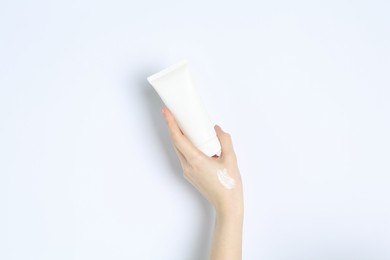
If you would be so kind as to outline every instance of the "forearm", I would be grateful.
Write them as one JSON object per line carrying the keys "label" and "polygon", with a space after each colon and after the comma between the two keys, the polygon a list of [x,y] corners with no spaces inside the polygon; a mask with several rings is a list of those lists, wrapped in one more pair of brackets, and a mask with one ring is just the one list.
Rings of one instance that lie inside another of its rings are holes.
{"label": "forearm", "polygon": [[238,210],[227,213],[221,213],[217,211],[216,218],[214,234],[211,251],[210,260],[238,260],[242,259],[242,240],[243,218],[243,210]]}

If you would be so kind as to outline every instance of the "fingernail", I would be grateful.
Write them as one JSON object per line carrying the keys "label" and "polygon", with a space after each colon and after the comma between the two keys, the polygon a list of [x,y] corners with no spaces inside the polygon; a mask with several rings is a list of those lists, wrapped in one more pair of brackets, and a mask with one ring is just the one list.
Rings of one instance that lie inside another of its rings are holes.
{"label": "fingernail", "polygon": [[160,111],[164,116],[165,111],[165,110],[166,109],[162,108],[161,107]]}

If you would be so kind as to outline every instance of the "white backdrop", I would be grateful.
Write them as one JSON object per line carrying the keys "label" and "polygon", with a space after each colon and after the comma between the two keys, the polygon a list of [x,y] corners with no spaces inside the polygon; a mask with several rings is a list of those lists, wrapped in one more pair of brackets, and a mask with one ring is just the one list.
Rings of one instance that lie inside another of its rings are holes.
{"label": "white backdrop", "polygon": [[159,110],[163,103],[147,82],[146,77],[182,59],[188,60],[201,96],[212,119],[232,135],[245,187],[244,259],[252,260],[317,259],[390,260],[390,47],[390,1],[243,1],[234,3],[226,1],[80,1],[3,1],[0,7],[0,259],[150,259],[195,260],[206,259],[213,225],[213,210],[184,179]]}

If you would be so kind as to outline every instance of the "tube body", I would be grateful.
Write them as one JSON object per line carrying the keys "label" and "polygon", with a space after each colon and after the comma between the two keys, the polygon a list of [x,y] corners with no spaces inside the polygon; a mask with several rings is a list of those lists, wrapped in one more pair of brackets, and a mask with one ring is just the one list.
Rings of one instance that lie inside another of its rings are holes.
{"label": "tube body", "polygon": [[221,147],[213,126],[208,115],[194,86],[192,78],[186,61],[183,61],[148,77],[147,79],[154,88],[170,111],[172,112],[181,130],[197,148],[210,157],[214,155],[220,155],[221,151]]}

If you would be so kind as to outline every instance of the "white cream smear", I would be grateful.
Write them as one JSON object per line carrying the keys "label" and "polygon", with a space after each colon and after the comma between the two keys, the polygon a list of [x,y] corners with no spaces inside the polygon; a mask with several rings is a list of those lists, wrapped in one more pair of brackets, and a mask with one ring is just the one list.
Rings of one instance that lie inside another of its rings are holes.
{"label": "white cream smear", "polygon": [[226,189],[233,189],[236,185],[236,183],[234,179],[228,175],[227,169],[225,168],[221,170],[219,170],[217,171],[217,175],[220,182]]}

